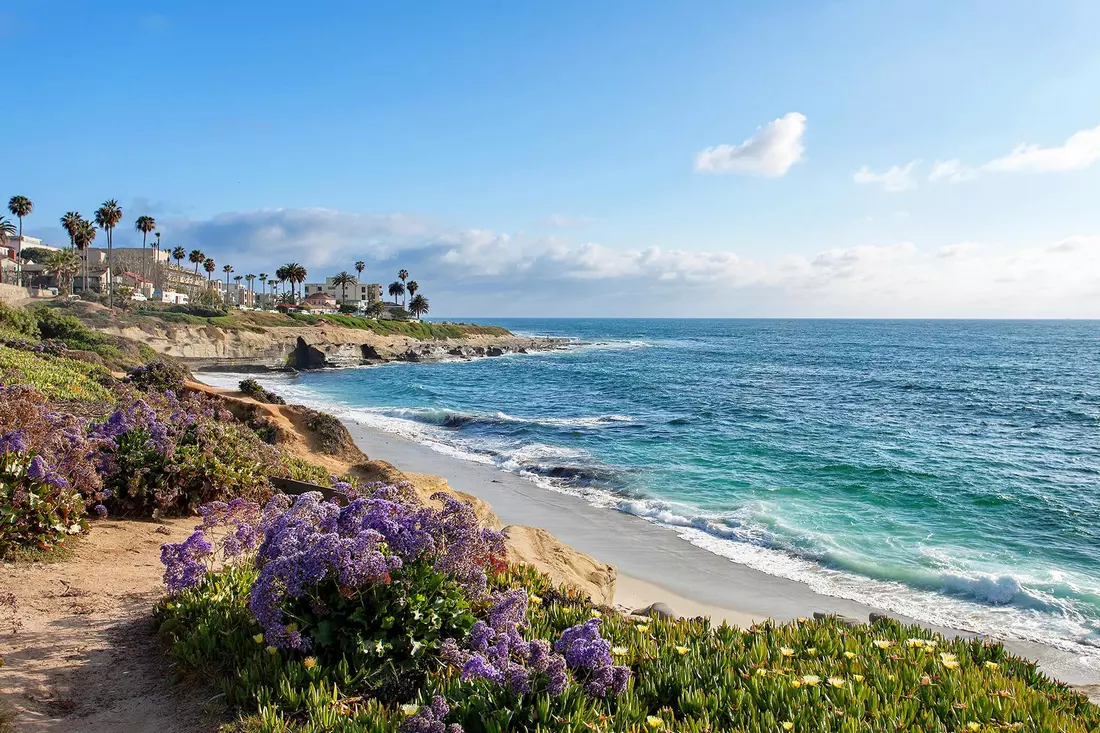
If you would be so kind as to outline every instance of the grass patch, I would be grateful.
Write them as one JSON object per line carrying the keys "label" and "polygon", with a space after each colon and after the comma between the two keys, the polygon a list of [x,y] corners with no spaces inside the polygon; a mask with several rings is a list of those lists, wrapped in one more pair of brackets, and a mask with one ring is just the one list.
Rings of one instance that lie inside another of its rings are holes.
{"label": "grass patch", "polygon": [[49,399],[69,399],[114,404],[115,396],[104,386],[114,380],[109,371],[101,366],[63,357],[49,356],[0,346],[0,376],[6,384],[25,384],[33,387]]}
{"label": "grass patch", "polygon": [[367,330],[383,335],[397,335],[410,337],[422,340],[459,339],[477,335],[500,336],[512,335],[507,329],[495,326],[483,326],[467,324],[437,324],[421,321],[374,320],[357,316],[330,314],[326,315],[290,314],[290,317],[296,321],[310,325],[321,325],[326,323],[352,329]]}

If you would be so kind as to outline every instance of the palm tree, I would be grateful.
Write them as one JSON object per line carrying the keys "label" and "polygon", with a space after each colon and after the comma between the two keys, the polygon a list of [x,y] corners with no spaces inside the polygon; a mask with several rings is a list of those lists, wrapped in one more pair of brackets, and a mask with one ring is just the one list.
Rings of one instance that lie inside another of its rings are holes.
{"label": "palm tree", "polygon": [[253,282],[256,278],[256,275],[252,274],[246,274],[245,279],[248,284],[248,295],[249,293],[248,301],[249,307],[254,307],[254,289]]}
{"label": "palm tree", "polygon": [[83,220],[82,216],[77,212],[70,211],[61,217],[60,222],[62,227],[70,237],[70,242],[71,248],[75,248],[75,236],[80,224]]}
{"label": "palm tree", "polygon": [[161,233],[158,231],[154,232],[155,240],[153,247],[154,252],[153,265],[153,274],[154,288],[159,288],[163,289],[163,283],[158,284],[160,270],[159,261],[159,255],[161,251]]}
{"label": "palm tree", "polygon": [[261,283],[261,288],[262,292],[261,297],[261,302],[267,301],[266,300],[267,273],[262,271],[259,275],[259,280]]}
{"label": "palm tree", "polygon": [[292,289],[292,299],[296,296],[295,285],[304,283],[307,275],[307,271],[305,267],[298,263],[289,263],[284,266],[284,271],[285,279],[291,283]]}
{"label": "palm tree", "polygon": [[415,295],[409,303],[408,308],[409,312],[417,318],[429,311],[429,300],[422,295]]}
{"label": "palm tree", "polygon": [[332,281],[334,285],[341,287],[341,304],[346,300],[346,289],[347,285],[355,283],[357,280],[346,271],[342,271],[334,277]]}
{"label": "palm tree", "polygon": [[135,229],[143,234],[142,245],[142,278],[145,279],[147,275],[145,252],[146,246],[146,242],[148,233],[153,232],[156,228],[156,222],[154,218],[150,216],[144,215],[137,218],[135,222]]}
{"label": "palm tree", "polygon": [[357,273],[357,279],[361,279],[362,272],[365,268],[365,261],[357,261],[354,266]]}
{"label": "palm tree", "polygon": [[[403,285],[406,280],[408,279],[409,275],[408,271],[404,269],[401,269],[398,274],[398,277]],[[402,286],[402,295],[403,297],[406,289]],[[404,297],[403,299],[403,306],[404,304]]]}
{"label": "palm tree", "polygon": [[207,272],[208,278],[208,288],[210,288],[212,284],[211,277],[216,268],[216,264],[214,259],[209,257],[204,259],[203,264],[203,269]]}
{"label": "palm tree", "polygon": [[[189,252],[188,260],[195,265],[195,275],[198,276],[198,270],[199,266],[204,264],[206,259],[205,254],[200,250],[196,249]],[[192,291],[192,298],[194,294]]]}
{"label": "palm tree", "polygon": [[405,288],[401,281],[395,281],[389,285],[388,290],[389,295],[393,297],[395,302],[397,297],[405,295]]}
{"label": "palm tree", "polygon": [[234,268],[230,265],[226,264],[228,265],[224,265],[222,269],[226,276],[226,286],[225,293],[227,300],[229,293],[229,274],[234,272]]}
{"label": "palm tree", "polygon": [[371,303],[370,303],[367,309],[367,315],[372,318],[378,319],[386,312],[386,306],[381,300],[377,300]]}
{"label": "palm tree", "polygon": [[0,245],[6,246],[8,242],[9,237],[13,237],[17,235],[17,230],[16,225],[9,220],[5,216],[0,216]]}
{"label": "palm tree", "polygon": [[0,246],[7,248],[10,237],[16,236],[16,225],[3,216],[0,216]]}
{"label": "palm tree", "polygon": [[32,201],[28,197],[16,195],[9,200],[8,209],[12,215],[16,216],[19,221],[18,235],[22,240],[22,224],[23,217],[28,216],[33,210],[34,206]]}
{"label": "palm tree", "polygon": [[[241,305],[241,292],[240,283],[244,277],[237,275],[233,278],[237,285],[238,285],[238,289],[236,295],[236,299],[238,307]],[[228,296],[228,290],[227,293]]]}
{"label": "palm tree", "polygon": [[111,198],[103,203],[95,213],[95,223],[106,232],[108,242],[108,307],[113,307],[113,285],[114,281],[113,262],[113,231],[122,218],[123,212],[117,201]]}
{"label": "palm tree", "polygon": [[59,293],[66,295],[71,293],[74,276],[80,267],[80,260],[75,251],[71,250],[58,250],[51,253],[44,264],[48,272],[55,273]]}
{"label": "palm tree", "polygon": [[183,246],[177,246],[171,251],[172,258],[176,260],[178,269],[182,269],[182,260],[187,256],[187,252]]}
{"label": "palm tree", "polygon": [[409,281],[406,286],[406,290],[410,298],[415,297],[415,294],[419,288],[418,282],[414,281]]}
{"label": "palm tree", "polygon": [[82,219],[76,214],[77,219],[73,224],[74,229],[72,235],[74,248],[78,249],[83,254],[83,269],[82,290],[83,294],[89,291],[88,278],[89,278],[88,251],[97,234],[96,229],[91,222]]}

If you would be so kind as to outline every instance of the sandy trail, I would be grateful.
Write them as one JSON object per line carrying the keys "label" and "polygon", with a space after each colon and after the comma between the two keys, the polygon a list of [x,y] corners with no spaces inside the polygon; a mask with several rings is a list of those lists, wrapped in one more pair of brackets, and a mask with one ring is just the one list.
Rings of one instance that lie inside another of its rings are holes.
{"label": "sandy trail", "polygon": [[0,698],[13,718],[14,730],[31,732],[134,733],[142,732],[173,733],[216,731],[222,710],[210,700],[214,692],[171,683],[169,664],[150,616],[154,604],[163,594],[159,549],[162,542],[178,542],[188,535],[198,520],[183,517],[160,525],[150,522],[105,520],[93,522],[93,530],[79,542],[71,559],[53,564],[31,563],[0,564],[0,595],[14,594],[16,607],[0,607],[0,652],[6,663],[0,670]]}

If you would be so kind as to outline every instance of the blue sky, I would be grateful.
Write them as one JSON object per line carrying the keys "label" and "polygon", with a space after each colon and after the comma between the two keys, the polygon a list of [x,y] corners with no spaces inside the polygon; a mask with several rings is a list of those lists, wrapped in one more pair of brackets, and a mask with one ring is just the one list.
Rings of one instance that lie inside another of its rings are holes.
{"label": "blue sky", "polygon": [[1100,317],[1100,4],[1093,2],[456,2],[318,3],[304,12],[299,3],[94,3],[42,1],[0,11],[0,40],[7,68],[4,195],[27,194],[37,205],[26,232],[62,242],[56,219],[71,208],[88,215],[106,197],[122,202],[130,240],[134,216],[151,213],[160,224],[165,244],[199,248],[244,274],[299,260],[320,277],[366,259],[369,279],[388,284],[400,266],[411,270],[438,316],[584,315]]}

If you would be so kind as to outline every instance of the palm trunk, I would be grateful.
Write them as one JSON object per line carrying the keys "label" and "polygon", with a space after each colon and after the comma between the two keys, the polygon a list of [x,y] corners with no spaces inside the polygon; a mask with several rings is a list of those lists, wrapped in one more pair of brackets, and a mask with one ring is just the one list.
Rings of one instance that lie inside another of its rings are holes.
{"label": "palm trunk", "polygon": [[108,265],[107,269],[108,283],[108,307],[113,309],[113,251],[112,230],[109,226],[107,229],[108,249]]}
{"label": "palm trunk", "polygon": [[146,259],[145,254],[147,237],[147,233],[143,231],[143,238],[142,261],[142,279],[145,280],[147,275],[146,266]]}

